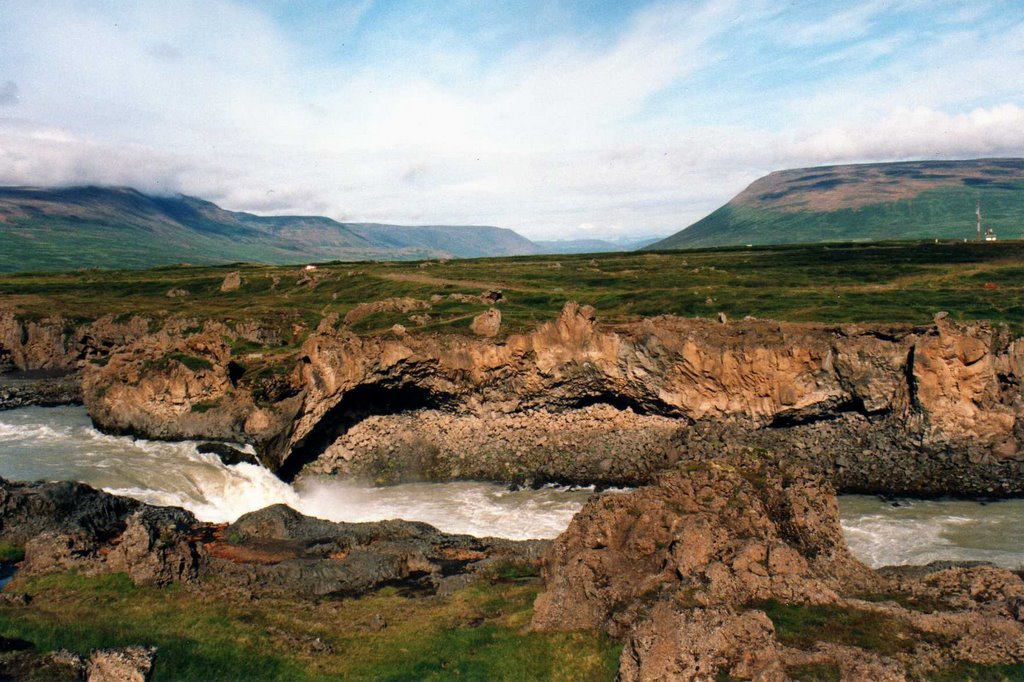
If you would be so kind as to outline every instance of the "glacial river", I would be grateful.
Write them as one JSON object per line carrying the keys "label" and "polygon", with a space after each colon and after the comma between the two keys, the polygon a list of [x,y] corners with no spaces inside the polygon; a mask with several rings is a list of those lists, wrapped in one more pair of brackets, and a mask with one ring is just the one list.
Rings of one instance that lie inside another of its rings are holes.
{"label": "glacial river", "polygon": [[[593,490],[552,487],[511,492],[502,486],[482,483],[407,484],[380,489],[332,480],[304,480],[291,487],[262,468],[247,464],[224,466],[215,455],[199,454],[193,442],[169,443],[110,436],[96,432],[82,407],[27,408],[0,413],[0,476],[14,480],[76,480],[151,503],[182,506],[204,521],[231,521],[242,514],[275,503],[285,503],[306,514],[337,521],[367,521],[397,518],[427,522],[445,531],[515,538],[551,538],[560,533]],[[843,528],[853,553],[871,565],[922,563],[940,559],[987,560],[1012,569],[1024,565],[1024,499],[985,503],[962,501],[910,501],[886,502],[872,496],[844,496],[840,498]]]}

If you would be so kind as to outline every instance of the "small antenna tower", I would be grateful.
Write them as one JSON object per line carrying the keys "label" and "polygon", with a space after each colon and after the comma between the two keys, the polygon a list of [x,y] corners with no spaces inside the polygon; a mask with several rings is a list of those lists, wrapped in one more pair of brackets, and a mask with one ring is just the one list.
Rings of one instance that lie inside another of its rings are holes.
{"label": "small antenna tower", "polygon": [[977,200],[976,216],[977,232],[977,242],[982,240],[981,213],[980,204],[980,195]]}

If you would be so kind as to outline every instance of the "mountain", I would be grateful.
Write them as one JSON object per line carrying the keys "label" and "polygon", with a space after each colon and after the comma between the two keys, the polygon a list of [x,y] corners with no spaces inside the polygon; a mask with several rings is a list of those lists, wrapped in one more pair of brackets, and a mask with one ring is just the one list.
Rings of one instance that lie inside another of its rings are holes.
{"label": "mountain", "polygon": [[226,210],[209,201],[182,195],[166,197],[148,195],[129,188],[79,187],[56,189],[21,187],[0,187],[0,271],[65,270],[94,267],[113,268],[139,268],[181,262],[204,264],[242,261],[284,264],[331,260],[385,260],[521,255],[539,253],[537,245],[511,230],[486,226],[403,226],[367,223],[341,223],[321,216],[263,216]]}
{"label": "mountain", "polygon": [[1024,237],[1024,158],[955,161],[925,161],[817,167],[774,172],[754,182],[724,206],[685,229],[645,248],[652,249],[673,249],[736,245],[906,239],[974,239],[976,234],[975,211],[980,199],[983,229],[992,228],[1001,239]]}
{"label": "mountain", "polygon": [[543,241],[533,240],[540,249],[543,254],[570,254],[633,251],[658,241],[662,237],[620,237],[613,239],[572,239]]}

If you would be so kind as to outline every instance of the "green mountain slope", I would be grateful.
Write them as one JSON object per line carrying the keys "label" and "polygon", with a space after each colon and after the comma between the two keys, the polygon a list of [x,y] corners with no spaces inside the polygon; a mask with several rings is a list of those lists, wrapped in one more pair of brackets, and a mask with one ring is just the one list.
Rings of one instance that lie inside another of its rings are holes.
{"label": "green mountain slope", "polygon": [[756,181],[727,204],[691,226],[646,248],[669,249],[736,245],[938,238],[945,239],[976,238],[975,211],[981,201],[983,229],[993,229],[1000,238],[1024,238],[1024,159],[985,159],[968,161],[933,161],[841,166],[788,170],[771,174]]}
{"label": "green mountain slope", "polygon": [[485,226],[401,226],[374,224],[348,224],[317,216],[262,216],[225,210],[208,201],[186,196],[153,197],[128,188],[84,187],[57,189],[12,187],[0,189],[0,271],[65,270],[84,268],[138,268],[181,262],[208,264],[242,261],[285,264],[330,260],[400,259],[522,255],[538,253],[538,246],[511,230]]}

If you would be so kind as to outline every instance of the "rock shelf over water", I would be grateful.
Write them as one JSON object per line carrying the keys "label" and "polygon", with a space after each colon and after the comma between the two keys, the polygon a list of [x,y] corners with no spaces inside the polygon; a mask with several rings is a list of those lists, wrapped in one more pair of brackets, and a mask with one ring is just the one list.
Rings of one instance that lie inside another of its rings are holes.
{"label": "rock shelf over water", "polygon": [[751,320],[724,323],[662,316],[615,326],[601,325],[593,308],[569,303],[558,318],[526,333],[495,340],[457,335],[357,336],[330,314],[307,339],[295,359],[276,366],[232,349],[236,339],[271,339],[252,324],[172,320],[153,332],[142,319],[96,321],[65,337],[61,319],[26,322],[0,314],[0,344],[19,367],[81,368],[84,403],[98,426],[108,431],[162,439],[210,439],[252,444],[262,462],[288,480],[304,472],[331,471],[387,481],[471,478],[508,482],[604,484],[643,484],[676,461],[705,459],[730,451],[765,450],[782,453],[825,475],[842,491],[929,495],[1001,496],[1024,493],[1024,401],[1021,397],[1024,343],[999,326],[958,324],[940,316],[931,326],[798,324]]}

